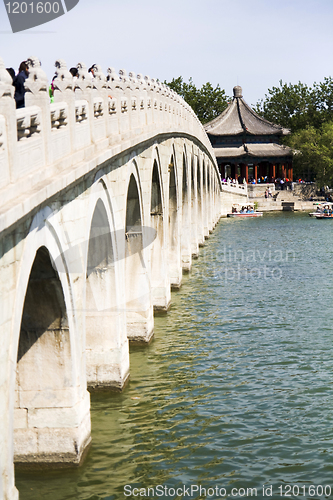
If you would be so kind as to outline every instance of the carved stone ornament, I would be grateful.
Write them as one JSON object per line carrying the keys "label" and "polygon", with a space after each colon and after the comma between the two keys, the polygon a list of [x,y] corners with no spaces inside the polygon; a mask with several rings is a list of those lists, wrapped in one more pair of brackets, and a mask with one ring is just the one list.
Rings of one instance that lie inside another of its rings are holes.
{"label": "carved stone ornament", "polygon": [[135,73],[133,72],[129,72],[129,79],[130,81],[133,85],[135,89],[138,89],[139,87],[139,83]]}
{"label": "carved stone ornament", "polygon": [[141,74],[137,74],[137,80],[140,86],[142,86],[143,90],[146,90],[146,82],[143,75]]}
{"label": "carved stone ornament", "polygon": [[157,86],[157,82],[155,78],[151,78],[151,85],[153,89],[158,90]]}
{"label": "carved stone ornament", "polygon": [[107,89],[108,87],[110,93],[109,97],[112,97],[113,92],[116,88],[120,88],[122,87],[120,78],[116,72],[115,68],[111,67],[110,66],[107,70],[108,75],[107,76]]}
{"label": "carved stone ornament", "polygon": [[126,70],[122,69],[119,70],[120,79],[125,82],[129,81],[129,79],[128,79]]}
{"label": "carved stone ornament", "polygon": [[63,92],[68,89],[69,90],[73,90],[73,77],[69,71],[68,72],[67,66],[65,61],[61,59],[59,59],[55,62],[56,72],[56,77],[54,80],[54,88],[62,92]]}
{"label": "carved stone ornament", "polygon": [[29,75],[25,82],[24,86],[25,86],[27,92],[31,92],[33,95],[37,95],[40,92],[44,92],[48,94],[48,88],[49,86],[47,77],[45,73],[41,68],[41,64],[38,58],[34,56],[30,56],[26,61],[28,65],[29,71]]}
{"label": "carved stone ornament", "polygon": [[147,74],[144,78],[147,86],[147,90],[150,89],[148,90],[153,90],[153,85],[149,76]]}
{"label": "carved stone ornament", "polygon": [[75,88],[78,88],[84,91],[92,88],[92,80],[91,76],[88,72],[86,65],[84,63],[80,62],[76,66],[78,70],[78,77],[75,83]]}
{"label": "carved stone ornament", "polygon": [[131,83],[129,78],[127,75],[127,74],[126,70],[122,69],[120,69],[119,72],[120,78],[123,88],[130,88],[130,83]]}
{"label": "carved stone ornament", "polygon": [[14,93],[14,87],[12,84],[12,79],[10,75],[6,69],[2,59],[0,57],[0,98],[3,97],[7,96],[9,97],[13,97]]}
{"label": "carved stone ornament", "polygon": [[108,74],[107,79],[108,81],[113,82],[118,82],[121,80],[116,72],[115,68],[111,67],[109,67],[107,71]]}

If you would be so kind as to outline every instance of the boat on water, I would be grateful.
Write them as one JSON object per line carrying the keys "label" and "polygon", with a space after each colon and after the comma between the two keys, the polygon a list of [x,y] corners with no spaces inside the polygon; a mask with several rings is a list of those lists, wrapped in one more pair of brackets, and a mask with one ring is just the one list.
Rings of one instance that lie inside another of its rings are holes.
{"label": "boat on water", "polygon": [[331,210],[331,213],[319,213],[315,215],[315,218],[320,219],[333,219],[333,214]]}
{"label": "boat on water", "polygon": [[233,204],[232,208],[232,212],[227,214],[227,217],[232,217],[236,218],[241,217],[241,218],[252,217],[259,217],[263,215],[263,212],[256,211],[253,203],[248,203],[245,205],[237,204]]}
{"label": "boat on water", "polygon": [[314,217],[318,219],[322,219],[333,218],[333,203],[331,202],[322,202],[324,203],[319,203],[313,204],[317,207],[315,212],[308,213],[310,217]]}

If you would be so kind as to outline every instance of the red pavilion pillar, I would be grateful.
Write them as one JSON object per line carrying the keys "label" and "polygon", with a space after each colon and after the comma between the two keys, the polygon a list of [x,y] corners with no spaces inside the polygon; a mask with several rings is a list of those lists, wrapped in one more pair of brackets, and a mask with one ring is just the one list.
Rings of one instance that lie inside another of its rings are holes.
{"label": "red pavilion pillar", "polygon": [[254,165],[254,177],[257,185],[258,177],[258,165]]}
{"label": "red pavilion pillar", "polygon": [[281,176],[283,179],[286,178],[286,171],[285,166],[283,163],[281,166]]}

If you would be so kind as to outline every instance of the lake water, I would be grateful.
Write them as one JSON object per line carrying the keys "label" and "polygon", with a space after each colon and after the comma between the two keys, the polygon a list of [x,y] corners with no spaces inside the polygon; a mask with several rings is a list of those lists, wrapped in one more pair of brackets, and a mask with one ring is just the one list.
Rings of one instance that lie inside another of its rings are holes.
{"label": "lake water", "polygon": [[150,346],[131,348],[131,382],[122,394],[92,394],[92,447],[82,468],[66,471],[15,475],[21,500],[111,500],[132,498],[248,498],[256,494],[260,498],[304,498],[333,498],[333,335],[332,324],[333,302],[333,222],[311,219],[306,213],[275,213],[247,220],[222,219],[195,262],[191,274],[185,275],[181,291],[172,293],[172,307],[168,315],[155,317],[155,338]]}

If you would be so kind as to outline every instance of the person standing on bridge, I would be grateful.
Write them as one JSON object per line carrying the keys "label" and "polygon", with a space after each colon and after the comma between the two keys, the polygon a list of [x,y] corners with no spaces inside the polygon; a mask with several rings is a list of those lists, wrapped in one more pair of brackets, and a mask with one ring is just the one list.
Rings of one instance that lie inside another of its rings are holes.
{"label": "person standing on bridge", "polygon": [[93,83],[95,76],[95,64],[93,65],[89,68],[88,73],[91,73],[91,79]]}
{"label": "person standing on bridge", "polygon": [[16,109],[21,108],[25,106],[25,95],[26,89],[25,91],[24,83],[27,78],[29,74],[28,67],[27,63],[24,61],[20,63],[18,75],[15,78],[14,82],[15,90],[14,98],[16,102]]}

